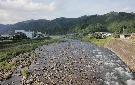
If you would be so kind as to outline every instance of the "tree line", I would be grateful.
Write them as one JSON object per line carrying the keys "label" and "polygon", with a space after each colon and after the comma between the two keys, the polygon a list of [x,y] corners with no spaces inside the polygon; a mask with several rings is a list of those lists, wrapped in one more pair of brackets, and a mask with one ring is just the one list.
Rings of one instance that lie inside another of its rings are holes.
{"label": "tree line", "polygon": [[7,31],[7,33],[14,33],[14,30],[18,29],[22,29],[27,31],[30,30],[36,31],[40,31],[47,34],[52,35],[58,35],[72,33],[83,33],[85,34],[97,32],[109,32],[122,34],[122,33],[126,34],[133,33],[135,32],[135,13],[116,12],[114,12],[112,11],[112,12],[102,15],[94,15],[84,16],[77,18],[64,18],[64,17],[53,19],[55,20],[47,20],[43,19],[35,20],[29,20],[21,22],[19,22],[11,26],[10,27]]}
{"label": "tree line", "polygon": [[92,15],[88,17],[88,18],[84,20],[75,27],[72,31],[72,32],[76,32],[81,33],[83,32],[87,34],[87,33],[102,32],[107,32],[118,33],[122,34],[122,33],[126,34],[135,32],[135,14],[133,13],[117,12],[112,12],[102,15]]}

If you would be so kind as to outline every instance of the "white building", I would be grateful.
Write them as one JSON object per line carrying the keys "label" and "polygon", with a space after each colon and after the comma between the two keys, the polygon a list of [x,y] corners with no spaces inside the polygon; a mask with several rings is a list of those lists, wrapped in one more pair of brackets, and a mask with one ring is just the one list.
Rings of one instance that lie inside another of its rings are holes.
{"label": "white building", "polygon": [[10,37],[10,35],[1,35],[1,37]]}
{"label": "white building", "polygon": [[129,39],[131,35],[132,34],[122,34],[121,33],[120,38],[125,39]]}
{"label": "white building", "polygon": [[34,31],[30,31],[20,30],[15,30],[15,33],[20,32],[24,33],[25,35],[26,33],[27,38],[34,38]]}
{"label": "white building", "polygon": [[37,32],[37,35],[42,35],[42,33],[41,32]]}
{"label": "white building", "polygon": [[103,37],[104,36],[113,36],[113,33],[105,32],[94,32],[97,33],[101,33]]}

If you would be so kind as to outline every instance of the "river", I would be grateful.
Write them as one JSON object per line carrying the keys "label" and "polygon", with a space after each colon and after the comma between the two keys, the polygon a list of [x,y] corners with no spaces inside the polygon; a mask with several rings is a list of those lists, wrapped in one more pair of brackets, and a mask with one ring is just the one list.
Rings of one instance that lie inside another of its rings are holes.
{"label": "river", "polygon": [[35,52],[38,56],[38,58],[34,61],[31,64],[27,69],[28,69],[30,73],[27,79],[22,80],[23,78],[19,76],[13,74],[11,78],[2,82],[1,81],[1,85],[24,85],[32,83],[39,82],[43,84],[47,84],[52,85],[52,84],[57,85],[135,85],[135,74],[131,72],[129,68],[112,52],[106,48],[101,47],[97,47],[97,46],[88,42],[83,42],[78,40],[74,40],[66,39],[66,42],[56,43],[55,43],[48,45],[41,46],[35,49]]}

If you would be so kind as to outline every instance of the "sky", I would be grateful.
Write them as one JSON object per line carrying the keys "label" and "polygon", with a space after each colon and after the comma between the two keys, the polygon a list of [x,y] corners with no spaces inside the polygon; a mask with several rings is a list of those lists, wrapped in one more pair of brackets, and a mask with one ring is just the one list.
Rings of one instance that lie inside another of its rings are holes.
{"label": "sky", "polygon": [[44,19],[48,20],[52,20],[56,18],[64,17],[67,18],[75,18],[80,17],[84,15],[94,15],[96,14],[101,15],[106,14],[112,11],[119,12],[125,12],[129,13],[134,12],[135,14],[135,0],[0,0],[0,24],[14,24],[18,22],[29,20],[34,19],[32,20]]}

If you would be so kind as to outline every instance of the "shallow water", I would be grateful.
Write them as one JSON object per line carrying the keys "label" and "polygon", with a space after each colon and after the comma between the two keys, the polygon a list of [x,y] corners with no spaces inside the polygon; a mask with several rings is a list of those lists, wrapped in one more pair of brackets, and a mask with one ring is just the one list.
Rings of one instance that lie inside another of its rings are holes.
{"label": "shallow water", "polygon": [[[45,45],[35,49],[35,53],[39,55],[38,56],[37,61],[36,61],[30,65],[28,69],[31,73],[29,77],[27,78],[29,79],[33,78],[35,82],[36,81],[38,82],[42,82],[45,84],[63,84],[67,85],[72,84],[82,85],[83,84],[87,85],[91,84],[100,85],[135,85],[135,76],[123,62],[112,52],[106,48],[101,47],[97,47],[97,46],[88,42],[82,42],[78,40],[73,40],[67,39],[67,41],[66,42],[58,43],[54,43],[47,46]],[[10,85],[17,85],[21,84],[21,78],[16,76],[13,76],[13,77],[1,83],[2,85],[6,85],[10,83]]]}

